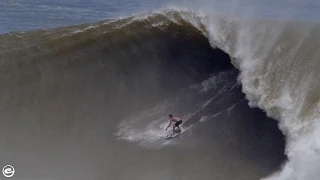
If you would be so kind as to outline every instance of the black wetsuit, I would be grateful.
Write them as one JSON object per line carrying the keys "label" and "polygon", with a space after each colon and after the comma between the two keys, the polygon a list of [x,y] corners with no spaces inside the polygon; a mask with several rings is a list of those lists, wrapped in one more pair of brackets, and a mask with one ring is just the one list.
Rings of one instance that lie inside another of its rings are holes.
{"label": "black wetsuit", "polygon": [[176,126],[178,126],[182,124],[182,120],[180,120],[176,122],[175,125]]}

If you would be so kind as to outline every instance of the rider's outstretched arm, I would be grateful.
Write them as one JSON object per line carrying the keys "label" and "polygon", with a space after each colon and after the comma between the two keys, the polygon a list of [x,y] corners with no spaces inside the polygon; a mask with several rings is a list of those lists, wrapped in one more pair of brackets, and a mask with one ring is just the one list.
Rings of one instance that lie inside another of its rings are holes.
{"label": "rider's outstretched arm", "polygon": [[173,121],[169,120],[170,122],[166,129],[164,130],[166,130],[171,126],[171,122]]}

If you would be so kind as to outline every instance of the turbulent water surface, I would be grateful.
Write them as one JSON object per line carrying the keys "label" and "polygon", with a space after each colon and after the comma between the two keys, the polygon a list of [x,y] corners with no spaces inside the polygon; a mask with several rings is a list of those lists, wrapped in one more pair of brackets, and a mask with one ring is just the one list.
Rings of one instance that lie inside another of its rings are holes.
{"label": "turbulent water surface", "polygon": [[[320,26],[316,18],[317,2],[280,4],[287,8],[280,13],[288,12],[287,16],[275,16],[278,11],[274,5],[266,3],[248,4],[236,1],[229,3],[216,1],[199,3],[187,2],[180,9],[178,5],[168,8],[156,9],[168,2],[157,2],[129,1],[117,3],[99,1],[95,3],[76,2],[70,3],[39,1],[3,1],[1,5],[3,23],[0,47],[0,165],[12,164],[17,172],[12,179],[30,180],[61,179],[130,179],[145,180],[181,179],[192,180],[199,179],[232,180],[317,180],[320,176],[320,142],[319,103],[320,83],[319,79],[320,57]],[[182,126],[183,133],[174,139],[166,140],[165,136],[171,131],[164,131],[169,113],[181,117],[184,122]],[[36,24],[37,15],[43,15],[44,24]],[[133,12],[137,14],[118,18],[119,14]],[[136,13],[142,9],[153,9],[153,11]],[[55,18],[51,12],[62,11]],[[104,11],[103,5],[115,11]],[[69,14],[63,21],[56,20]],[[242,8],[235,11],[236,4]],[[260,7],[261,12],[251,7]],[[126,9],[130,3],[136,5]],[[17,13],[19,7],[24,11]]]}

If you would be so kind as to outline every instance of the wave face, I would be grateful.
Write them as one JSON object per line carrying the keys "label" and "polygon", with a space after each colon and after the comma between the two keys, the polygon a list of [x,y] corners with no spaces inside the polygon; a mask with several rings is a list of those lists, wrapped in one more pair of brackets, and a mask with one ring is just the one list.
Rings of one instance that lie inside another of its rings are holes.
{"label": "wave face", "polygon": [[[12,137],[1,140],[2,152],[1,161],[17,163],[29,179],[49,177],[58,178],[66,176],[70,179],[94,178],[99,179],[111,178],[116,179],[174,179],[178,177],[186,179],[260,179],[264,177],[269,180],[316,179],[320,172],[318,168],[320,143],[317,137],[320,126],[318,124],[318,89],[319,85],[317,74],[319,53],[315,47],[319,47],[319,25],[315,23],[291,22],[281,20],[245,19],[217,16],[192,11],[164,10],[156,13],[138,15],[131,17],[57,29],[5,34],[1,36],[0,57],[0,104],[2,125],[1,130],[2,137]],[[166,117],[168,113],[178,114],[185,122],[182,128],[186,131],[173,141],[165,141],[163,129],[166,125]],[[68,167],[68,173],[50,165]],[[279,128],[286,137],[286,148],[284,153],[284,140]],[[278,120],[278,124],[255,106],[261,108],[270,117]],[[285,161],[285,154],[289,161],[280,169],[281,164]],[[267,177],[275,171],[279,172]]]}

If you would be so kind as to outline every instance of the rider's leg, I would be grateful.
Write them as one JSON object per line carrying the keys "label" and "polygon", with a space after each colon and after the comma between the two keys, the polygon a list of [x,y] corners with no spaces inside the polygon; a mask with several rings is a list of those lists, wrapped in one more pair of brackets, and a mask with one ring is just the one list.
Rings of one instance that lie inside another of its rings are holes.
{"label": "rider's leg", "polygon": [[173,131],[174,129],[174,133],[180,133],[181,131],[179,127],[180,126],[174,125],[173,129],[174,127]]}

